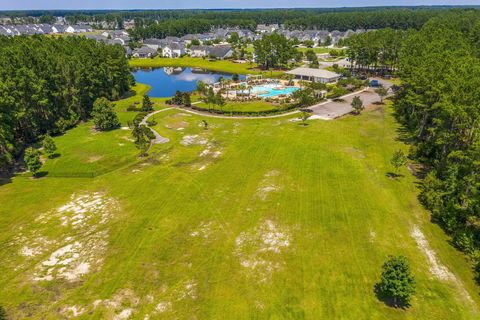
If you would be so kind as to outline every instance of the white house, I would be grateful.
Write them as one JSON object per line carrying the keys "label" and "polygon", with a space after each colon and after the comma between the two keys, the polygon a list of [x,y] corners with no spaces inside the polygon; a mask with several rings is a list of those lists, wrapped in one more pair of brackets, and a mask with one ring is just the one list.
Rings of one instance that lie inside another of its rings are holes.
{"label": "white house", "polygon": [[294,75],[296,79],[298,79],[323,83],[327,83],[336,82],[342,75],[326,70],[322,69],[308,68],[304,67],[300,67],[286,72],[286,74]]}
{"label": "white house", "polygon": [[173,58],[178,57],[179,57],[187,52],[185,52],[185,48],[183,45],[176,43],[172,43],[168,45],[167,44],[164,48],[163,46],[162,53],[163,57]]}
{"label": "white house", "polygon": [[208,47],[200,45],[194,45],[189,49],[188,50],[189,54],[193,57],[204,57],[208,55]]}
{"label": "white house", "polygon": [[71,34],[75,33],[75,29],[71,26],[67,25],[53,25],[52,28],[52,32],[58,34],[67,33],[71,33]]}

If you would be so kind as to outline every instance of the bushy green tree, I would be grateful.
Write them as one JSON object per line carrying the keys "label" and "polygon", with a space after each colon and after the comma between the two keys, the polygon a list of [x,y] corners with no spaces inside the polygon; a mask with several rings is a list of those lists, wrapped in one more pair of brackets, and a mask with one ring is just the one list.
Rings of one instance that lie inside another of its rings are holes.
{"label": "bushy green tree", "polygon": [[388,92],[388,90],[384,87],[382,86],[378,88],[374,91],[380,96],[381,102],[382,103],[383,103],[383,99],[387,96]]}
{"label": "bushy green tree", "polygon": [[147,112],[152,111],[153,109],[153,104],[149,96],[148,95],[144,95],[143,98],[142,106],[141,110]]}
{"label": "bushy green tree", "polygon": [[50,159],[55,153],[55,152],[57,149],[56,145],[54,141],[50,135],[46,135],[43,140],[42,144],[43,150],[47,155]]}
{"label": "bushy green tree", "polygon": [[359,96],[355,96],[352,100],[351,105],[357,115],[360,114],[363,109],[364,111],[364,107],[363,102]]}
{"label": "bushy green tree", "polygon": [[402,306],[409,306],[412,298],[415,293],[416,284],[412,273],[410,269],[410,265],[406,257],[402,256],[389,256],[387,261],[383,264],[380,282],[377,285],[378,294],[384,298],[393,299],[393,304],[395,307]]}
{"label": "bushy green tree", "polygon": [[113,105],[108,99],[102,97],[102,98],[97,99],[94,103],[92,114],[94,124],[97,129],[102,130],[108,130],[116,128],[120,126],[120,122],[119,121]]}
{"label": "bushy green tree", "polygon": [[152,131],[147,127],[143,125],[136,125],[132,131],[132,136],[134,137],[135,141],[135,146],[139,149],[140,153],[141,156],[145,156],[150,146],[151,142],[155,137]]}
{"label": "bushy green tree", "polygon": [[33,148],[30,147],[25,150],[24,157],[24,161],[27,168],[33,175],[35,178],[42,165],[42,163],[40,159],[40,155],[39,151]]}
{"label": "bushy green tree", "polygon": [[300,120],[302,121],[302,125],[305,126],[306,126],[306,122],[310,117],[310,113],[304,110],[302,110],[300,114]]}
{"label": "bushy green tree", "polygon": [[407,158],[403,151],[400,149],[398,149],[393,155],[390,161],[391,164],[394,168],[396,173],[399,169],[407,163]]}

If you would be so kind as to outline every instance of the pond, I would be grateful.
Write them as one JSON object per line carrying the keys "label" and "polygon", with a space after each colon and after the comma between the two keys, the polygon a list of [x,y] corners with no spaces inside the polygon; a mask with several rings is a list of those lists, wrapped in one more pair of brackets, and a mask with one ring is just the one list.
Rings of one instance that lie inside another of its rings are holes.
{"label": "pond", "polygon": [[[203,69],[193,68],[167,67],[162,68],[138,69],[131,71],[137,83],[138,82],[150,85],[152,88],[149,92],[149,96],[154,97],[169,97],[173,96],[177,90],[190,92],[196,89],[197,82],[200,81],[211,84],[217,82],[222,77],[226,79],[232,78],[232,74],[211,71]],[[245,79],[245,75],[240,75],[239,79]]]}

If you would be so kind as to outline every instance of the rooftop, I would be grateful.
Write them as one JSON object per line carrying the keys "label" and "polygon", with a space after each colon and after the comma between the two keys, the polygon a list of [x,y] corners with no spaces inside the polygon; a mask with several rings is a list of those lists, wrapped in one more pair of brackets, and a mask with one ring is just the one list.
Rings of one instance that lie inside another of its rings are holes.
{"label": "rooftop", "polygon": [[286,72],[286,74],[290,74],[293,75],[313,77],[331,79],[340,77],[340,74],[326,70],[322,69],[317,69],[304,67],[300,67]]}

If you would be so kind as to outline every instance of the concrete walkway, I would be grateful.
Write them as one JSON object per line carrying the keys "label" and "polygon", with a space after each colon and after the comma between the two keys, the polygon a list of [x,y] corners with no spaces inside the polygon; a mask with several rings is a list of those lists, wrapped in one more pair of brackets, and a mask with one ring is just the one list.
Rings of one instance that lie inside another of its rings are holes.
{"label": "concrete walkway", "polygon": [[152,128],[148,127],[147,122],[148,118],[158,113],[173,109],[176,109],[172,107],[164,109],[158,110],[148,114],[144,117],[140,123],[140,125],[144,125],[150,129],[155,136],[155,139],[151,140],[151,144],[163,144],[169,142],[169,139],[160,135],[157,131]]}

